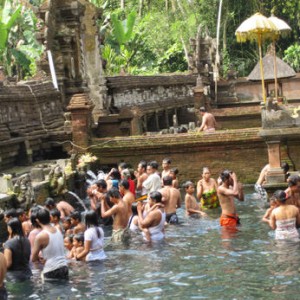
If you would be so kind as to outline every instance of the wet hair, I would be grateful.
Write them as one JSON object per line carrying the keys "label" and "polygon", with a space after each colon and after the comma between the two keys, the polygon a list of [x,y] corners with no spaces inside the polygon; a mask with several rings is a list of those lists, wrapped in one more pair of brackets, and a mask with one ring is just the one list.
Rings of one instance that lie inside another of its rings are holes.
{"label": "wet hair", "polygon": [[171,186],[173,181],[173,178],[170,176],[164,176],[163,179],[163,184],[166,186]]}
{"label": "wet hair", "polygon": [[101,180],[96,181],[96,184],[98,188],[101,188],[106,189],[107,188],[107,184],[105,180],[103,179],[99,179]]}
{"label": "wet hair", "polygon": [[47,208],[51,207],[55,207],[56,206],[55,202],[53,198],[48,197],[47,199],[46,197],[45,203],[44,203]]}
{"label": "wet hair", "polygon": [[174,173],[176,176],[179,172],[178,168],[171,168],[170,171],[170,173]]}
{"label": "wet hair", "polygon": [[121,198],[121,197],[120,193],[118,189],[114,187],[112,187],[107,193],[108,197],[115,198]]}
{"label": "wet hair", "polygon": [[49,223],[50,223],[50,214],[48,210],[43,208],[42,208],[38,210],[36,215],[36,219],[38,219],[38,220],[41,224],[45,225]]}
{"label": "wet hair", "polygon": [[232,174],[232,171],[231,171],[227,169],[225,170],[220,174],[220,179],[221,177],[222,182],[224,182],[230,178],[230,174]]}
{"label": "wet hair", "polygon": [[118,165],[118,167],[122,170],[123,170],[128,168],[128,164],[125,162],[120,162]]}
{"label": "wet hair", "polygon": [[16,211],[17,217],[23,216],[22,215],[25,213],[24,209],[20,208],[19,207]]}
{"label": "wet hair", "polygon": [[140,164],[142,168],[146,169],[147,167],[147,162],[144,160],[143,160],[139,162],[139,166]]}
{"label": "wet hair", "polygon": [[283,162],[281,165],[282,170],[283,168],[284,173],[287,173],[289,170],[289,164],[287,162]]}
{"label": "wet hair", "polygon": [[78,220],[80,223],[81,219],[81,213],[78,211],[73,211],[70,215],[70,219]]}
{"label": "wet hair", "polygon": [[81,234],[76,234],[73,236],[73,240],[77,240],[78,242],[82,242],[83,245],[84,241],[84,234],[80,233]]}
{"label": "wet hair", "polygon": [[92,210],[89,210],[85,215],[85,223],[87,228],[94,227],[95,227],[97,234],[98,238],[102,237],[101,236],[101,233],[98,227],[99,225],[98,216],[96,212]]}
{"label": "wet hair", "polygon": [[287,182],[288,180],[288,185],[289,187],[294,186],[296,186],[299,181],[300,181],[300,177],[297,175],[291,175],[290,177],[289,175]]}
{"label": "wet hair", "polygon": [[158,161],[151,161],[146,165],[151,167],[152,167],[152,168],[157,170],[159,166],[157,162]]}
{"label": "wet hair", "polygon": [[12,232],[12,236],[18,235],[23,237],[24,235],[22,227],[22,224],[18,218],[14,217],[15,218],[10,219],[7,224],[7,226],[11,228]]}
{"label": "wet hair", "polygon": [[127,191],[129,188],[129,183],[127,179],[124,179],[120,181],[119,186],[123,186]]}
{"label": "wet hair", "polygon": [[30,220],[33,226],[33,227],[37,228],[41,228],[41,227],[37,221],[36,220],[37,216],[37,212],[41,209],[39,206],[35,206],[31,208],[30,213]]}
{"label": "wet hair", "polygon": [[8,218],[13,218],[18,217],[16,210],[13,208],[11,208],[9,209],[4,212],[4,216]]}
{"label": "wet hair", "polygon": [[184,189],[186,189],[190,187],[190,186],[194,186],[194,183],[191,181],[186,181],[183,185]]}
{"label": "wet hair", "polygon": [[73,239],[74,235],[72,234],[68,235],[66,235],[65,238],[67,238],[71,244],[73,241]]}
{"label": "wet hair", "polygon": [[50,215],[53,217],[58,217],[56,218],[60,219],[61,215],[60,211],[56,208],[55,208],[50,211]]}
{"label": "wet hair", "polygon": [[206,112],[206,108],[202,106],[203,107],[200,107],[199,111],[202,112]]}
{"label": "wet hair", "polygon": [[71,225],[71,218],[68,216],[63,219],[63,223],[69,223],[67,224]]}
{"label": "wet hair", "polygon": [[203,167],[202,172],[202,174],[205,173],[206,170],[210,172],[210,169],[207,167]]}
{"label": "wet hair", "polygon": [[157,203],[161,203],[162,201],[162,195],[161,193],[157,191],[154,191],[150,193],[149,196],[149,197]]}
{"label": "wet hair", "polygon": [[286,193],[282,190],[276,190],[273,195],[274,198],[278,201],[282,203],[285,203],[287,199],[287,197]]}
{"label": "wet hair", "polygon": [[110,175],[112,179],[120,180],[121,179],[121,175],[119,171],[115,169],[111,172],[111,175]]}
{"label": "wet hair", "polygon": [[130,179],[131,178],[131,174],[129,170],[130,169],[123,169],[121,173],[125,180],[126,179]]}
{"label": "wet hair", "polygon": [[162,162],[163,163],[171,164],[171,159],[167,158],[164,158]]}

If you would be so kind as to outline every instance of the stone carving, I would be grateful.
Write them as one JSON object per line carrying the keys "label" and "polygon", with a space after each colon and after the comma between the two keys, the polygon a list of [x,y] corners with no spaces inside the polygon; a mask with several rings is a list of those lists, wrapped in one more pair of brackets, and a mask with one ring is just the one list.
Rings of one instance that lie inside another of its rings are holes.
{"label": "stone carving", "polygon": [[66,185],[66,179],[65,174],[62,169],[59,165],[55,165],[51,170],[49,174],[49,179],[50,195],[53,197],[57,197],[62,195],[66,193],[67,192]]}
{"label": "stone carving", "polygon": [[21,176],[20,176],[15,183],[13,189],[13,191],[16,195],[17,200],[20,206],[26,209],[28,209],[33,204],[34,200],[34,194],[30,174],[25,174]]}

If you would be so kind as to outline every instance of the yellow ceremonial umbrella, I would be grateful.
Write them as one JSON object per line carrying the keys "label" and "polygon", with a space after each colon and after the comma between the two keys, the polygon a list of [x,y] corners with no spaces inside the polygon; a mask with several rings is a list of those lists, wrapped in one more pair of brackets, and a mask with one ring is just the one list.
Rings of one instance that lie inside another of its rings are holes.
{"label": "yellow ceremonial umbrella", "polygon": [[260,62],[260,67],[262,86],[262,92],[264,103],[266,102],[265,88],[264,81],[264,75],[262,59],[262,52],[261,47],[262,41],[268,38],[272,38],[272,37],[277,35],[278,33],[277,27],[266,17],[259,13],[257,13],[252,16],[244,21],[237,29],[235,33],[238,42],[252,41],[254,40],[258,42]]}
{"label": "yellow ceremonial umbrella", "polygon": [[275,98],[277,101],[278,96],[278,92],[277,73],[276,52],[276,47],[275,42],[279,35],[283,35],[288,34],[291,30],[290,26],[284,21],[276,17],[272,14],[268,19],[269,20],[276,26],[278,33],[278,34],[273,36],[272,38],[273,40],[274,58],[274,70],[275,88]]}

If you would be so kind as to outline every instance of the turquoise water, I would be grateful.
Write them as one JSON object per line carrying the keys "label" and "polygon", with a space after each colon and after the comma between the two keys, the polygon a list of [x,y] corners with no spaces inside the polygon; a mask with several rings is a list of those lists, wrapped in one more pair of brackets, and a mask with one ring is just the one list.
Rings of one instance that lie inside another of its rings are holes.
{"label": "turquoise water", "polygon": [[276,244],[272,232],[267,225],[259,222],[265,210],[261,208],[259,200],[254,200],[251,194],[247,194],[245,202],[236,204],[242,221],[242,225],[237,232],[225,233],[221,231],[218,222],[220,211],[208,211],[210,219],[189,219],[185,217],[183,209],[179,209],[179,215],[182,222],[181,226],[169,226],[166,230],[166,239],[163,244],[152,246],[145,244],[139,236],[133,238],[129,246],[112,246],[107,243],[106,250],[108,258],[105,262],[94,265],[90,265],[80,262],[71,262],[70,267],[70,282],[50,282],[42,283],[39,270],[34,270],[33,280],[22,283],[6,283],[11,299],[140,299],[255,299],[259,298],[268,299],[298,299],[300,290],[300,248],[298,244]]}

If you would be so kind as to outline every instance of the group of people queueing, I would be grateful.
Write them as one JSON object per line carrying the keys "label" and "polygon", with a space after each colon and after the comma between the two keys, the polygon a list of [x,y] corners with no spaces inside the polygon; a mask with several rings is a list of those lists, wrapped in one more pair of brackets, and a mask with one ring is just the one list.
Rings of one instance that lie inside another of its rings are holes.
{"label": "group of people queueing", "polygon": [[[31,268],[33,264],[42,265],[42,274],[43,278],[68,279],[68,259],[91,262],[104,260],[106,256],[104,249],[104,232],[102,227],[106,225],[112,225],[112,231],[111,242],[116,243],[128,241],[132,233],[141,234],[144,240],[148,242],[158,242],[163,240],[165,236],[165,225],[170,224],[179,224],[179,220],[176,212],[181,206],[182,199],[177,176],[178,168],[171,168],[171,160],[167,158],[162,161],[162,171],[158,172],[159,164],[155,161],[146,162],[141,160],[135,171],[129,169],[126,163],[119,164],[118,168],[114,168],[102,179],[98,180],[87,189],[91,209],[83,214],[75,209],[65,201],[56,202],[51,198],[47,198],[43,206],[35,206],[30,209],[29,216],[21,209],[10,209],[5,212],[4,219],[7,225],[8,239],[4,244],[4,255],[0,254],[0,294],[6,295],[3,282],[7,268],[18,280],[24,280],[32,276]],[[196,184],[196,192],[194,182],[186,181],[183,185],[185,193],[184,199],[186,215],[190,217],[207,217],[205,210],[221,207],[220,225],[224,228],[236,228],[240,221],[233,199],[244,200],[243,188],[234,172],[227,170],[222,171],[217,181],[211,177],[210,168],[204,167],[201,178]],[[296,174],[288,178],[288,187],[286,191],[276,191],[270,201],[271,206],[264,216],[263,221],[268,222],[276,233],[276,239],[300,239],[295,225],[300,225],[300,178]]]}

